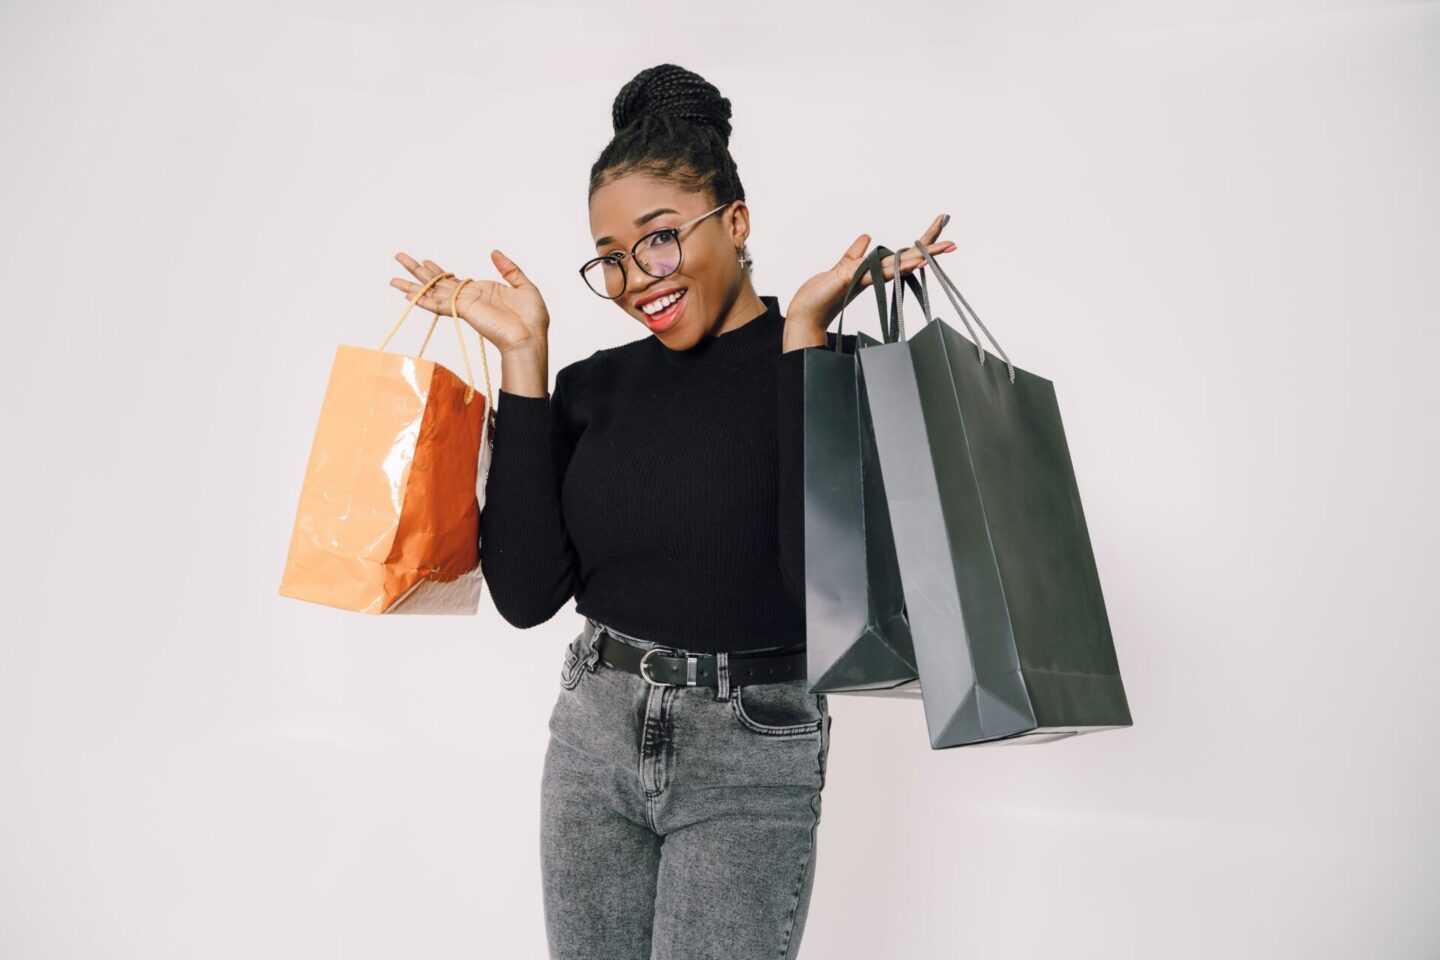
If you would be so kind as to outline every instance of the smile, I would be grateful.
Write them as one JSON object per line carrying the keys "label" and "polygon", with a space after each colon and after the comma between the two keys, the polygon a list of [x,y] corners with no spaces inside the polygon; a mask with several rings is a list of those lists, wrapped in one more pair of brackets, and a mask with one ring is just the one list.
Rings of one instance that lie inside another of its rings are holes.
{"label": "smile", "polygon": [[662,330],[672,325],[681,313],[688,293],[688,288],[677,293],[660,298],[650,303],[645,304],[640,308],[645,315],[645,322],[652,331]]}

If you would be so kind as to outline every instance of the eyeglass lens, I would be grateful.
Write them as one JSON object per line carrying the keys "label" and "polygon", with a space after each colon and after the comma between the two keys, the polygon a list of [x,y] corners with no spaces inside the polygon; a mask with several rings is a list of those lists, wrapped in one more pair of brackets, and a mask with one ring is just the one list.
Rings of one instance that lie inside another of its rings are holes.
{"label": "eyeglass lens", "polygon": [[[678,268],[680,261],[680,243],[674,230],[662,230],[647,236],[634,251],[639,266],[645,273],[657,278],[668,276]],[[585,280],[597,294],[611,299],[618,298],[625,288],[625,273],[622,263],[612,259],[600,259],[592,263],[584,272]]]}

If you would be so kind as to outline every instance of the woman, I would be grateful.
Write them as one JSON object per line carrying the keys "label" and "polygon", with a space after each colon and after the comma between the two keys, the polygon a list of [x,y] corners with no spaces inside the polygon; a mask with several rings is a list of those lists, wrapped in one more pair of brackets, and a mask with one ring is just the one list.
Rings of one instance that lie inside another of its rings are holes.
{"label": "woman", "polygon": [[[810,900],[830,727],[827,698],[806,692],[803,558],[801,350],[835,342],[825,333],[870,242],[862,233],[833,267],[806,282],[782,316],[775,297],[756,295],[748,267],[749,210],[728,145],[730,105],[711,84],[681,67],[666,63],[642,71],[621,90],[613,106],[614,137],[592,168],[588,207],[597,256],[580,271],[590,288],[648,329],[646,336],[566,365],[548,395],[548,314],[540,292],[518,266],[497,250],[491,256],[506,283],[471,280],[461,288],[457,311],[502,353],[502,375],[481,529],[483,573],[501,617],[521,629],[544,623],[573,598],[585,624],[565,652],[542,781],[541,860],[550,955],[557,958],[792,958],[798,949]],[[397,256],[418,283],[397,278],[392,284],[412,298],[442,267]],[[422,309],[447,312],[456,279],[445,279],[417,302]],[[936,255],[954,248],[937,240],[944,219],[938,216],[921,238]],[[923,262],[917,250],[899,254],[902,274]]]}

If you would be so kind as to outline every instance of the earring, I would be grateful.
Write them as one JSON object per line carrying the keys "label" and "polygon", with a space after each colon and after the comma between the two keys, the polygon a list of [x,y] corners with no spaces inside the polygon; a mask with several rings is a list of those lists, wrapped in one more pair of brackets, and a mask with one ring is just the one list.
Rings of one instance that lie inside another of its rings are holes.
{"label": "earring", "polygon": [[754,262],[742,249],[737,251],[737,259],[742,269],[742,270],[747,268]]}

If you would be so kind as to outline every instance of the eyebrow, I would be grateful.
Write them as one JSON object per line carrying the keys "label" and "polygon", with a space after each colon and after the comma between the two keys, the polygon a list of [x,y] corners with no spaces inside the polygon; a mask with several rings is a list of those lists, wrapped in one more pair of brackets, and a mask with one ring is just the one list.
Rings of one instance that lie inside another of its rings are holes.
{"label": "eyebrow", "polygon": [[[634,220],[634,226],[639,227],[644,225],[654,219],[665,214],[677,214],[679,211],[669,208],[659,208],[644,214]],[[597,239],[595,246],[598,248],[602,246],[616,242],[615,237],[611,236],[607,236]]]}

